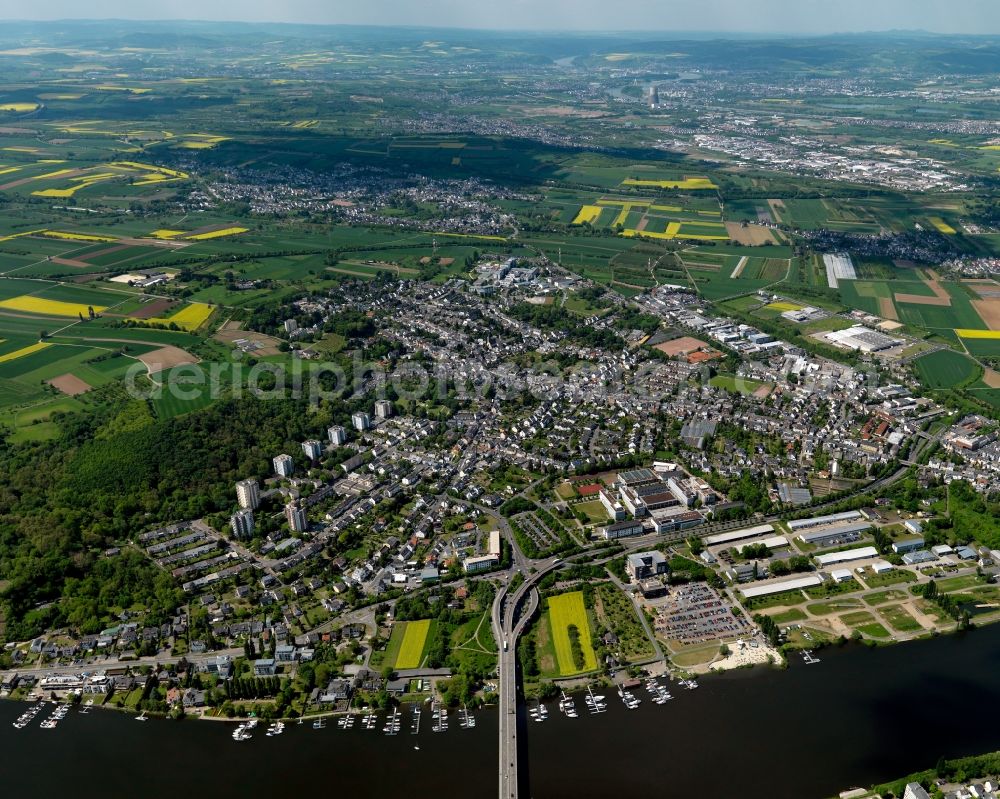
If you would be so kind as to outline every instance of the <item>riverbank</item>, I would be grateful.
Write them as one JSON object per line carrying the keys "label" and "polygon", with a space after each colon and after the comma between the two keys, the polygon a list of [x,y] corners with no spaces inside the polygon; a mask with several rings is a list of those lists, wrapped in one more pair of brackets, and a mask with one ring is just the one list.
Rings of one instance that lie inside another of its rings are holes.
{"label": "riverbank", "polygon": [[[641,686],[633,692],[643,703],[631,711],[607,690],[607,712],[591,715],[577,694],[578,718],[567,718],[550,702],[548,719],[540,724],[528,718],[523,704],[518,735],[531,796],[600,799],[623,792],[661,793],[667,780],[672,795],[722,799],[737,794],[743,799],[833,796],[848,785],[875,785],[938,760],[1000,748],[1000,731],[989,713],[968,713],[969,700],[988,709],[1000,698],[995,666],[1000,648],[1000,628],[990,627],[965,635],[943,636],[900,647],[870,648],[854,644],[826,649],[819,664],[806,666],[793,657],[785,670],[755,667],[705,675],[696,691],[671,687],[674,699],[656,706]],[[362,729],[342,730],[332,722],[317,731],[309,723],[289,725],[283,735],[233,742],[229,725],[152,721],[140,725],[123,713],[72,713],[54,730],[11,727],[24,705],[0,702],[0,741],[6,762],[19,764],[15,774],[5,769],[5,791],[32,796],[38,793],[38,774],[45,774],[46,791],[68,791],[83,799],[129,794],[140,783],[150,799],[176,796],[176,781],[148,779],[148,751],[168,751],[199,794],[239,795],[248,799],[290,792],[348,790],[357,795],[399,799],[430,795],[446,799],[495,797],[497,715],[494,707],[476,711],[477,727],[462,730],[456,720],[445,733],[430,732],[427,713],[416,737],[405,720],[397,737]],[[781,747],[783,769],[766,779],[749,778],[759,772],[761,746]],[[80,762],[107,764],[100,780],[80,780]],[[759,726],[767,739],[751,749],[745,741]],[[447,762],[449,780],[441,780],[440,764]]]}
{"label": "riverbank", "polygon": [[783,666],[786,662],[781,652],[771,647],[765,640],[754,639],[750,641],[741,640],[729,647],[729,654],[705,665],[703,669],[694,669],[699,673],[706,673],[738,669],[751,668],[755,666],[766,665]]}

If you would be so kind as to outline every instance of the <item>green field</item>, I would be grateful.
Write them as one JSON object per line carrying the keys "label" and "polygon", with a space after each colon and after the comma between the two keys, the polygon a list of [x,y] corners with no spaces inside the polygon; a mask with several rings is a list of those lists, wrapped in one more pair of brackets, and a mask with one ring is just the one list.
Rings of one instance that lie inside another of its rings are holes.
{"label": "green field", "polygon": [[953,388],[966,385],[978,379],[982,371],[976,363],[964,355],[950,350],[940,350],[918,358],[914,363],[914,367],[922,382],[929,387],[934,389]]}
{"label": "green field", "polygon": [[573,508],[586,515],[586,516],[591,523],[598,524],[606,522],[610,519],[605,506],[598,500],[590,500],[592,501],[583,502],[573,505]]}
{"label": "green field", "polygon": [[729,374],[721,374],[710,378],[709,384],[716,388],[720,388],[732,393],[738,393],[744,395],[748,395],[752,394],[764,384],[760,381]]}
{"label": "green field", "polygon": [[876,587],[913,582],[917,581],[917,576],[911,571],[907,569],[897,568],[878,574],[867,571],[861,577],[867,585],[871,587]]}
{"label": "green field", "polygon": [[772,619],[779,625],[806,620],[808,617],[803,611],[797,608],[790,608],[789,610],[774,614],[770,614]]}
{"label": "green field", "polygon": [[900,605],[890,605],[888,606],[880,607],[879,611],[893,629],[902,632],[914,632],[923,629],[917,621],[907,610]]}
{"label": "green field", "polygon": [[872,614],[866,611],[859,611],[844,614],[840,617],[843,623],[857,630],[864,635],[868,637],[881,639],[890,637],[888,630],[880,623],[875,618]]}
{"label": "green field", "polygon": [[[574,592],[550,597],[548,601],[548,611],[559,675],[566,677],[596,670],[598,666],[591,639],[590,623],[582,592]],[[582,667],[578,667],[578,661],[574,656],[574,649],[571,638],[571,628],[575,628],[582,656]]]}
{"label": "green field", "polygon": [[980,358],[1000,358],[1000,337],[996,338],[966,338],[962,337],[961,343],[971,355]]}
{"label": "green field", "polygon": [[807,610],[814,615],[826,615],[851,609],[861,607],[861,600],[849,597],[848,598],[834,599],[824,602],[818,602],[807,605]]}
{"label": "green field", "polygon": [[899,601],[907,598],[907,594],[901,591],[891,589],[889,590],[875,592],[865,595],[864,599],[870,605],[877,605],[892,601]]}

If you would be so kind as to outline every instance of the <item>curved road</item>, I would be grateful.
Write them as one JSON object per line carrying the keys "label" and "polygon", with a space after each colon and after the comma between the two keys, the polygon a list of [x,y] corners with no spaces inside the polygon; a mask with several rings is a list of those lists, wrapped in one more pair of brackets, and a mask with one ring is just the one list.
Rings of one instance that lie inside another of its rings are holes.
{"label": "curved road", "polygon": [[[498,667],[499,685],[499,769],[498,796],[502,799],[516,799],[518,792],[517,697],[517,669],[516,642],[539,606],[539,596],[535,586],[538,581],[560,564],[561,559],[556,557],[537,562],[534,572],[511,594],[508,587],[502,588],[495,597],[491,615],[493,630],[499,645]],[[517,610],[527,596],[527,602],[522,612],[518,615]]]}

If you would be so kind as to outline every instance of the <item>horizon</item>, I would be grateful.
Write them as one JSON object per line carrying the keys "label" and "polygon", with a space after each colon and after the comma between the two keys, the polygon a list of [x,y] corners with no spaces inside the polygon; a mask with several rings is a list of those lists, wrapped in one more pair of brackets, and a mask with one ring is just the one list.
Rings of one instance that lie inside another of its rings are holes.
{"label": "horizon", "polygon": [[438,24],[388,24],[372,22],[320,22],[273,20],[245,20],[206,18],[67,17],[54,19],[0,17],[0,24],[30,24],[53,25],[67,24],[204,25],[228,25],[252,27],[268,27],[275,26],[309,28],[331,28],[469,32],[474,33],[522,34],[589,36],[637,36],[648,37],[671,36],[694,36],[700,38],[744,37],[749,38],[827,38],[845,36],[915,35],[931,37],[944,37],[999,38],[1000,32],[950,32],[930,30],[925,28],[890,28],[818,31],[769,31],[699,28],[620,28],[616,29],[539,27],[491,27]]}
{"label": "horizon", "polygon": [[816,0],[769,0],[751,7],[733,0],[706,0],[696,8],[654,0],[639,0],[632,6],[627,20],[616,19],[614,29],[598,24],[608,16],[598,0],[548,0],[542,4],[516,0],[501,7],[479,1],[429,0],[417,8],[406,0],[375,0],[363,7],[344,8],[314,0],[289,0],[279,9],[260,0],[211,0],[204,2],[181,0],[139,8],[122,0],[93,0],[84,13],[70,0],[53,0],[45,4],[44,12],[22,17],[25,9],[9,0],[0,0],[0,20],[19,23],[82,22],[191,23],[408,28],[502,32],[675,35],[684,34],[806,36],[900,33],[989,36],[1000,34],[1000,6],[988,0],[957,0],[945,9],[934,0],[884,0],[875,4],[861,0],[845,0],[833,5]]}

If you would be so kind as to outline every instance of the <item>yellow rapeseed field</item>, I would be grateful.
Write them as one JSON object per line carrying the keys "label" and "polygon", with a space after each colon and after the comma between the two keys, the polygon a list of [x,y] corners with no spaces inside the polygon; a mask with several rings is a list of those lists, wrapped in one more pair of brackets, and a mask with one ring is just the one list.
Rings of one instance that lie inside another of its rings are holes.
{"label": "yellow rapeseed field", "polygon": [[0,363],[11,361],[24,357],[33,353],[52,346],[50,343],[43,342],[39,342],[0,356]]}
{"label": "yellow rapeseed field", "polygon": [[[560,675],[566,676],[598,669],[597,661],[591,640],[590,627],[582,592],[577,591],[552,597],[547,601],[555,653]],[[578,669],[574,661],[573,650],[569,633],[570,626],[576,626],[579,636],[579,641],[583,654],[583,669]]]}
{"label": "yellow rapeseed field", "polygon": [[653,187],[665,189],[678,189],[697,190],[714,189],[718,187],[708,179],[700,177],[690,177],[679,180],[658,180],[626,179],[622,185],[644,187]]}
{"label": "yellow rapeseed field", "polygon": [[31,179],[36,180],[51,179],[63,176],[74,172],[77,170],[70,168],[66,168],[35,176]]}
{"label": "yellow rapeseed field", "polygon": [[167,325],[172,323],[185,330],[192,331],[197,330],[211,315],[214,309],[210,305],[195,302],[188,305],[170,317],[163,317],[151,318],[145,321],[153,323]]}
{"label": "yellow rapeseed field", "polygon": [[431,624],[431,620],[407,621],[398,655],[394,664],[396,669],[408,669],[420,667],[424,648]]}
{"label": "yellow rapeseed field", "polygon": [[90,307],[97,313],[106,310],[106,306],[90,306],[85,304],[52,300],[36,296],[24,295],[0,301],[0,308],[28,313],[50,316],[76,317],[81,314],[86,316]]}
{"label": "yellow rapeseed field", "polygon": [[669,222],[665,232],[640,231],[633,229],[627,229],[623,230],[621,236],[629,237],[643,236],[656,239],[672,239],[676,238],[681,227],[681,223],[677,222]]}
{"label": "yellow rapeseed field", "polygon": [[956,329],[955,333],[962,338],[971,339],[983,339],[1000,340],[1000,331],[972,329]]}
{"label": "yellow rapeseed field", "polygon": [[194,241],[207,240],[227,236],[245,233],[249,229],[242,227],[231,227],[223,229],[187,236],[185,240]]}
{"label": "yellow rapeseed field", "polygon": [[952,235],[956,234],[956,230],[942,219],[938,217],[930,217],[930,221],[939,232],[946,235]]}
{"label": "yellow rapeseed field", "polygon": [[14,239],[21,237],[29,236],[38,234],[46,232],[43,230],[35,230],[31,231],[27,231],[19,233],[11,234],[4,236],[0,236],[0,242],[6,241]]}
{"label": "yellow rapeseed field", "polygon": [[63,198],[73,196],[76,192],[95,184],[100,183],[119,176],[116,173],[110,172],[105,173],[97,173],[70,179],[70,181],[76,185],[61,189],[51,188],[32,192],[33,196],[54,197],[59,197]]}
{"label": "yellow rapeseed field", "polygon": [[585,205],[581,207],[572,224],[577,224],[592,223],[598,219],[602,210],[602,206]]}
{"label": "yellow rapeseed field", "polygon": [[134,182],[134,186],[143,186],[185,179],[189,177],[185,172],[164,167],[131,161],[115,161],[110,166],[125,168],[129,171],[139,171],[144,179]]}
{"label": "yellow rapeseed field", "polygon": [[46,237],[70,241],[97,242],[113,242],[118,240],[113,237],[71,232],[53,231],[48,230],[41,233]]}

